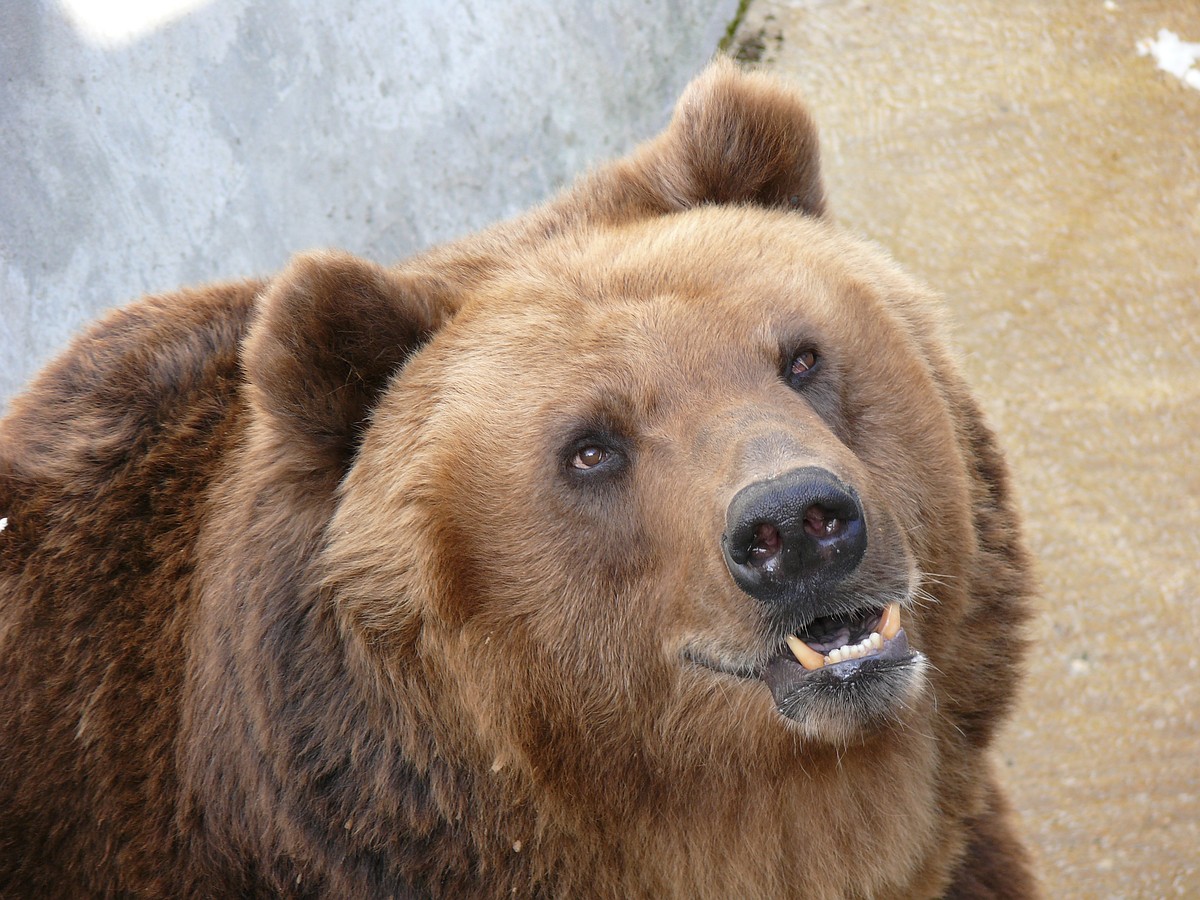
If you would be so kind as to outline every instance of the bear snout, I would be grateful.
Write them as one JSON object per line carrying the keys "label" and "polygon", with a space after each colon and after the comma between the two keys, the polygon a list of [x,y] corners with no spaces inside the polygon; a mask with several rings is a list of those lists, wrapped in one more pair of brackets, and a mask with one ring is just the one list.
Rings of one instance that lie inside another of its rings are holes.
{"label": "bear snout", "polygon": [[853,572],[865,554],[867,543],[866,517],[856,492],[830,472],[817,466],[794,469],[780,476],[752,483],[739,490],[728,506],[722,544],[725,562],[736,584],[749,596],[791,613],[799,605],[810,606],[814,598],[831,589]]}

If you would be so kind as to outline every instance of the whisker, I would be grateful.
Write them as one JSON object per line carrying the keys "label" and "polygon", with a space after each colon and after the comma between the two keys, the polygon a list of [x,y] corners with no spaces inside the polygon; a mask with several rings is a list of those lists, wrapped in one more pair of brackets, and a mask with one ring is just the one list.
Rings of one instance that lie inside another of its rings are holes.
{"label": "whisker", "polygon": [[924,580],[939,584],[943,584],[959,580],[958,576],[922,571],[922,580]]}

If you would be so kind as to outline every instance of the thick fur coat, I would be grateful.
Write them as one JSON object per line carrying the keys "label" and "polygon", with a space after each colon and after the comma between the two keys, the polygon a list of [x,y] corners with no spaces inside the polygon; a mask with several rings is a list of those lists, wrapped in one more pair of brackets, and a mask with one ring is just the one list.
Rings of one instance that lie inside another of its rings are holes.
{"label": "thick fur coat", "polygon": [[[782,85],[717,62],[691,85],[665,133],[518,219],[388,268],[333,252],[302,255],[277,277],[146,298],[104,317],[39,375],[0,425],[0,772],[0,897],[1029,897],[1035,887],[985,754],[1017,686],[1030,581],[1003,459],[948,351],[935,300],[881,252],[841,230],[826,216],[814,127],[800,102]],[[839,650],[831,645],[879,631],[881,649]]]}

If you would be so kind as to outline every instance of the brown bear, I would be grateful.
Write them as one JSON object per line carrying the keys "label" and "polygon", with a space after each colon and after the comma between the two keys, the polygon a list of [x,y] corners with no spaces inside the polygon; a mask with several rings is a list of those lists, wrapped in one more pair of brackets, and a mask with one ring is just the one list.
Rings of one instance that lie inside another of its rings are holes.
{"label": "brown bear", "polygon": [[1030,897],[1036,888],[985,752],[1014,697],[1031,585],[1005,465],[953,361],[934,300],[880,251],[834,225],[826,215],[814,127],[799,99],[776,81],[717,62],[691,85],[665,133],[518,219],[388,268],[332,252],[301,256],[279,277],[145,298],[102,319],[38,376],[0,428],[0,897],[384,897],[725,898]]}

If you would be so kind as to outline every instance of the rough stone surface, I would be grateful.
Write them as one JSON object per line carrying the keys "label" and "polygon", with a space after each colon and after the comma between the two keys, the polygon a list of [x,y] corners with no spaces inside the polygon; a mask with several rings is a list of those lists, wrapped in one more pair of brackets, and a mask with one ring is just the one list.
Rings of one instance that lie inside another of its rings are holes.
{"label": "rough stone surface", "polygon": [[136,3],[112,7],[84,0],[0,4],[0,407],[82,324],[102,310],[143,293],[278,270],[293,252],[333,245],[385,262],[515,213],[546,196],[594,161],[615,155],[664,124],[673,98],[712,54],[737,5],[736,0],[629,0],[598,6],[537,0],[501,4],[482,0],[370,0],[322,3],[311,0],[174,0],[142,5],[156,20],[143,29]]}

